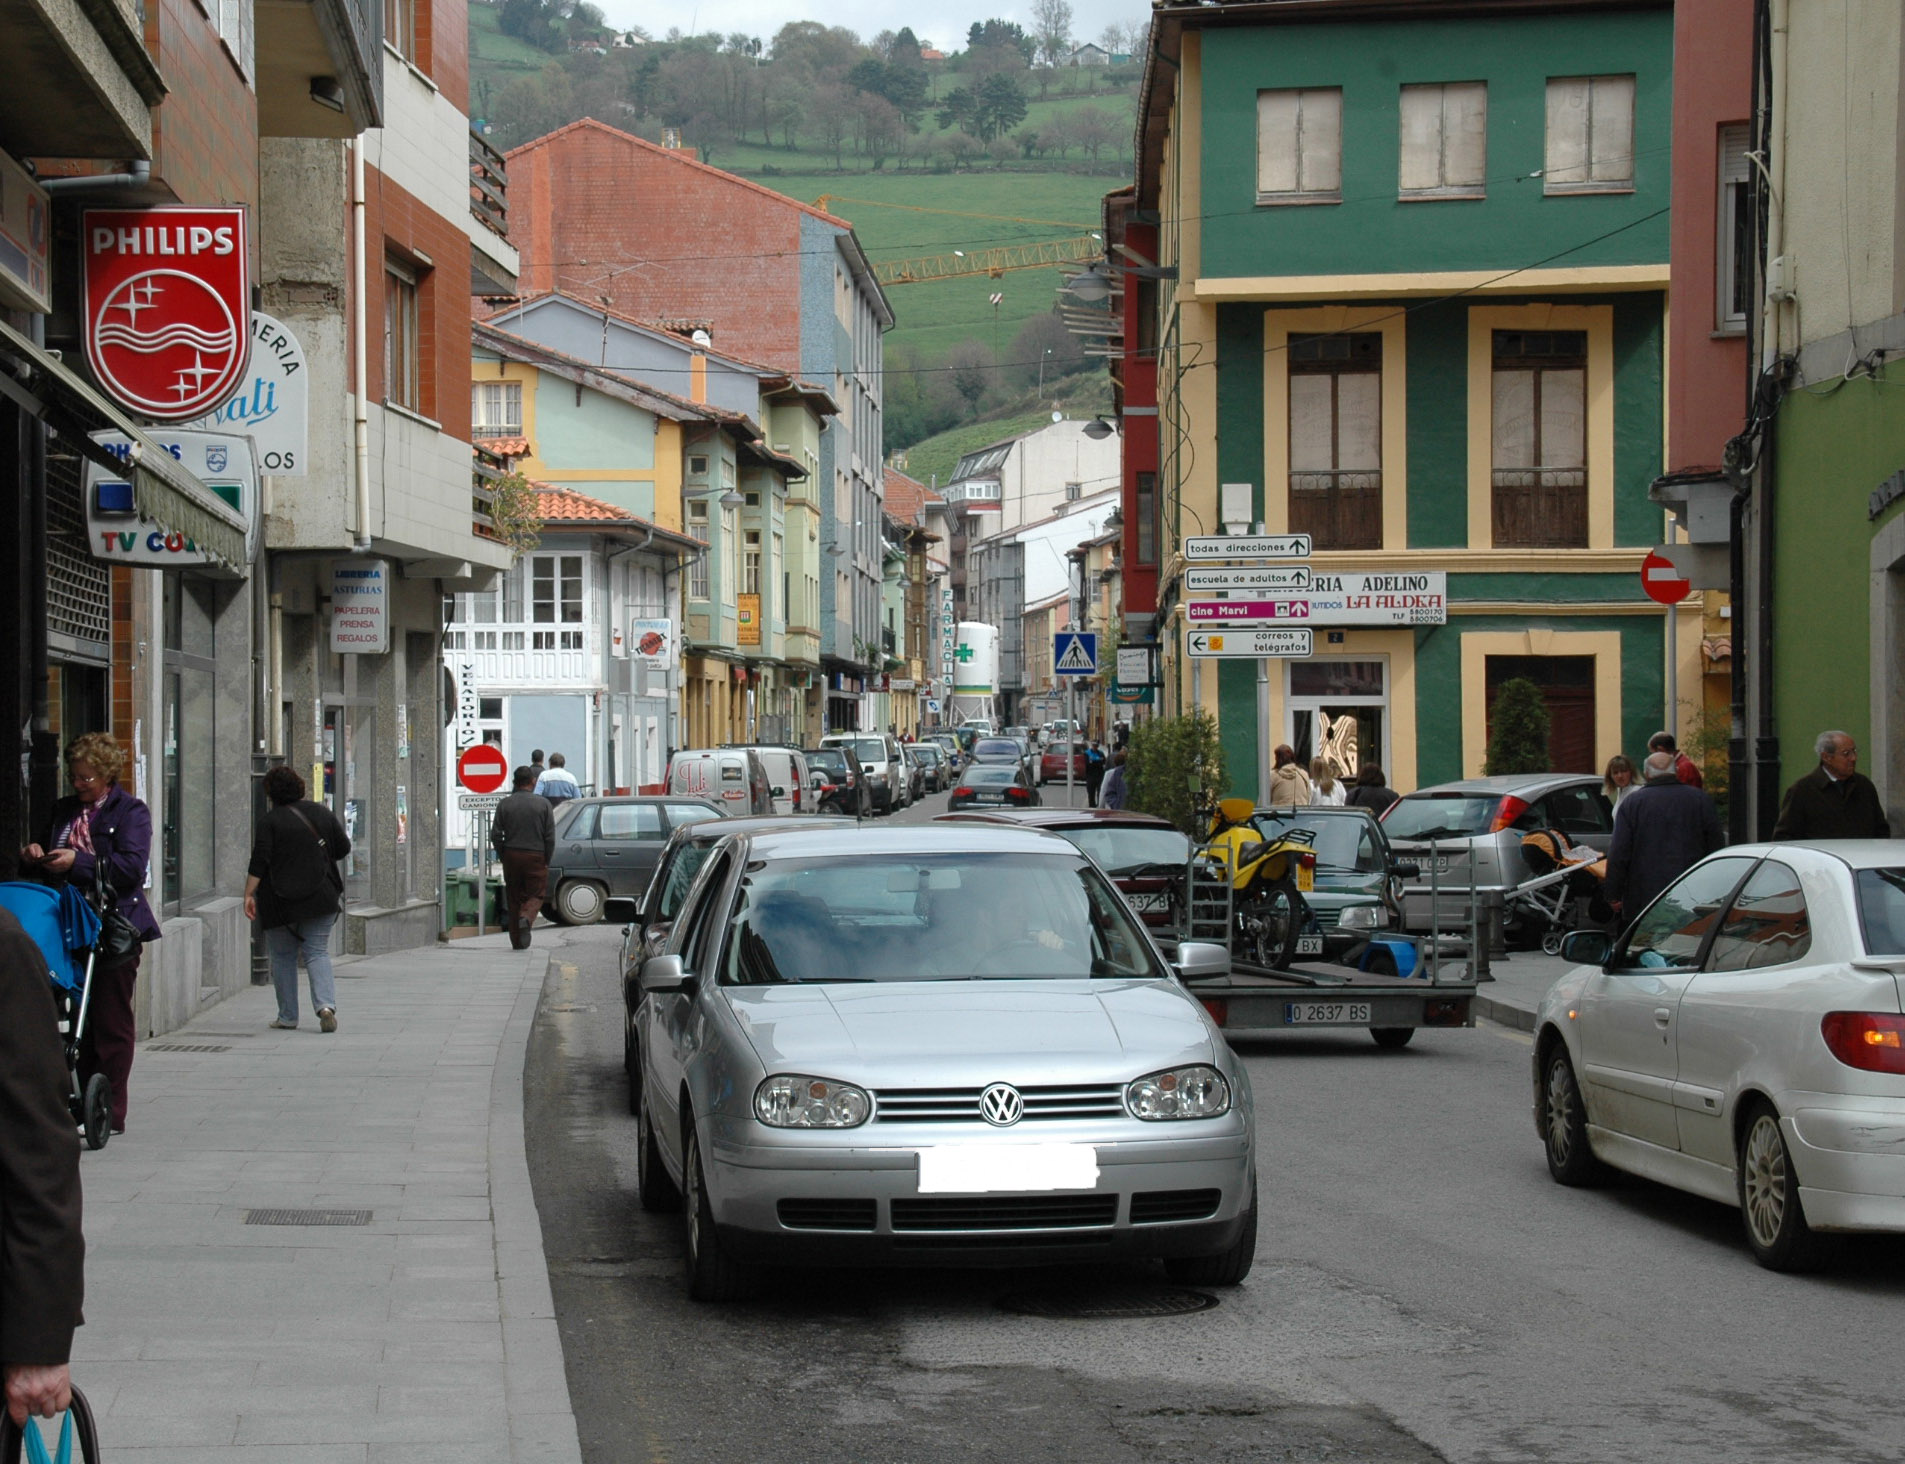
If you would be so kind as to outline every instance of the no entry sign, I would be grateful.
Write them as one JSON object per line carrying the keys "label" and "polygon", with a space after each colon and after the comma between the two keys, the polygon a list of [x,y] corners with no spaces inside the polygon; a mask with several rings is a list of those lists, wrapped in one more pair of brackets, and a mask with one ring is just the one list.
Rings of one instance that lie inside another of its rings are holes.
{"label": "no entry sign", "polygon": [[462,786],[474,793],[485,794],[497,792],[503,787],[509,772],[507,761],[499,748],[491,744],[477,744],[465,750],[457,760],[458,778]]}
{"label": "no entry sign", "polygon": [[1690,581],[1661,550],[1656,549],[1648,554],[1642,565],[1641,576],[1644,591],[1649,598],[1664,605],[1674,605],[1685,599],[1693,591]]}

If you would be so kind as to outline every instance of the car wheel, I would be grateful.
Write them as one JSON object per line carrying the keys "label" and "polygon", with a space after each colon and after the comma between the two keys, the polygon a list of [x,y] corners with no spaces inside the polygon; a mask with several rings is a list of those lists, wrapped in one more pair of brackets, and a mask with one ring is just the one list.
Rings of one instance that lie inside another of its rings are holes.
{"label": "car wheel", "polygon": [[602,886],[587,880],[569,880],[559,887],[550,908],[562,923],[569,925],[585,925],[597,923],[603,918],[606,906],[606,892]]}
{"label": "car wheel", "polygon": [[686,1216],[684,1252],[688,1290],[692,1299],[705,1302],[721,1302],[742,1299],[751,1289],[751,1271],[724,1253],[713,1219],[693,1115],[689,1112],[684,1119],[683,1142],[684,1183],[681,1195]]}
{"label": "car wheel", "polygon": [[1560,1184],[1581,1188],[1599,1182],[1605,1175],[1605,1166],[1594,1155],[1588,1140],[1584,1101],[1566,1048],[1558,1040],[1544,1067],[1541,1101],[1541,1129],[1547,1162],[1552,1178]]}
{"label": "car wheel", "polygon": [[1243,1227],[1237,1240],[1226,1250],[1209,1255],[1167,1258],[1164,1263],[1167,1276],[1178,1284],[1207,1286],[1229,1286],[1242,1282],[1252,1269],[1257,1242],[1258,1208],[1256,1189],[1253,1182]]}
{"label": "car wheel", "polygon": [[1738,1146],[1737,1179],[1739,1203],[1749,1246],[1758,1262],[1770,1270],[1794,1272],[1815,1269],[1827,1256],[1826,1243],[1811,1228],[1804,1215],[1799,1182],[1775,1109],[1761,1100],[1748,1109]]}
{"label": "car wheel", "polygon": [[666,1170],[642,1085],[638,1081],[631,1095],[637,1118],[637,1177],[638,1201],[643,1210],[655,1213],[677,1210],[682,1204],[682,1193]]}
{"label": "car wheel", "polygon": [[1372,1038],[1379,1048],[1387,1050],[1400,1050],[1409,1044],[1414,1034],[1415,1027],[1372,1027],[1370,1031]]}
{"label": "car wheel", "polygon": [[1276,886],[1260,892],[1247,903],[1244,914],[1250,936],[1249,948],[1256,963],[1269,968],[1285,968],[1293,962],[1303,920],[1302,905],[1296,893],[1287,886]]}

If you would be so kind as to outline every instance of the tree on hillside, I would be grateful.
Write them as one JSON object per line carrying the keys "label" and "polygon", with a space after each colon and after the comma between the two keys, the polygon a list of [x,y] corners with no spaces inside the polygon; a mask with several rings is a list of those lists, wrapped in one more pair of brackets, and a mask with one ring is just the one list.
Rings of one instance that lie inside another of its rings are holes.
{"label": "tree on hillside", "polygon": [[953,388],[964,401],[968,414],[975,414],[997,375],[996,360],[991,350],[978,341],[966,340],[952,347],[945,359]]}
{"label": "tree on hillside", "polygon": [[813,21],[788,22],[776,33],[771,45],[772,58],[777,65],[784,63],[804,70],[809,80],[833,80],[850,68],[865,53],[855,32],[842,27],[829,27]]}
{"label": "tree on hillside", "polygon": [[844,167],[844,148],[854,126],[856,111],[854,96],[850,89],[838,83],[828,82],[813,89],[807,118],[819,136],[825,148],[833,153],[835,169]]}
{"label": "tree on hillside", "polygon": [[1031,8],[1032,22],[1032,34],[1036,42],[1038,54],[1048,66],[1053,66],[1072,49],[1071,32],[1073,13],[1069,0],[1034,0]]}
{"label": "tree on hillside", "polygon": [[983,22],[973,22],[968,33],[966,50],[970,53],[996,47],[1016,50],[1025,64],[1029,64],[1036,56],[1036,42],[1016,23],[998,19],[989,19]]}
{"label": "tree on hillside", "polygon": [[545,51],[555,52],[562,48],[562,24],[567,14],[560,4],[547,0],[504,0],[499,12],[498,26],[501,31]]}
{"label": "tree on hillside", "polygon": [[1096,163],[1102,150],[1116,140],[1116,124],[1110,115],[1098,106],[1086,106],[1076,110],[1070,119],[1072,140],[1085,151],[1091,162]]}
{"label": "tree on hillside", "polygon": [[784,72],[776,67],[769,70],[764,99],[764,128],[780,133],[782,146],[791,151],[798,151],[800,129],[812,103],[813,87],[809,81],[789,70]]}
{"label": "tree on hillside", "polygon": [[1086,369],[1092,362],[1083,353],[1082,342],[1068,331],[1056,309],[1027,320],[1014,337],[1009,353],[1015,375],[1029,392],[1042,380],[1048,390],[1058,378]]}
{"label": "tree on hillside", "polygon": [[978,108],[976,116],[979,126],[978,134],[984,142],[1009,132],[1026,118],[1027,102],[1017,82],[1006,74],[995,74],[986,78],[977,89]]}

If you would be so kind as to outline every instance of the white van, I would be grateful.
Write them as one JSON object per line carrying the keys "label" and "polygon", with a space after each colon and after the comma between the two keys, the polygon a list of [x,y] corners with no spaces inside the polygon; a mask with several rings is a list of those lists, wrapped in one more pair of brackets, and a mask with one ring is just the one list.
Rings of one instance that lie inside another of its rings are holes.
{"label": "white van", "polygon": [[669,793],[707,799],[724,809],[729,816],[771,815],[776,812],[768,774],[757,752],[750,747],[682,750],[670,759],[667,783]]}
{"label": "white van", "polygon": [[724,746],[740,749],[745,746],[759,757],[767,773],[774,813],[782,815],[816,812],[816,800],[806,759],[800,750],[778,745],[745,745],[733,744]]}

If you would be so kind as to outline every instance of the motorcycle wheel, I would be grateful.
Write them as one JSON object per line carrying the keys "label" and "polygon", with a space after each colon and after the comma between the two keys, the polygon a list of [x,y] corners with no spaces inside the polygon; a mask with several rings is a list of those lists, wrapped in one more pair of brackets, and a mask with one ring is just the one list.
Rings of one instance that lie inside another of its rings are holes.
{"label": "motorcycle wheel", "polygon": [[1305,919],[1305,907],[1298,893],[1285,884],[1261,889],[1247,900],[1242,912],[1248,938],[1247,946],[1258,965],[1280,969],[1291,964],[1295,958],[1298,939]]}

